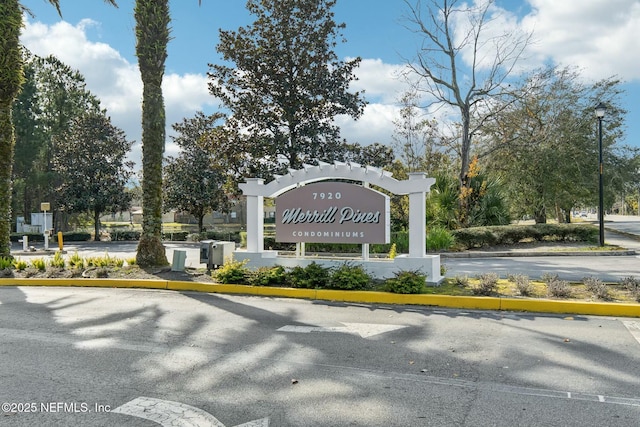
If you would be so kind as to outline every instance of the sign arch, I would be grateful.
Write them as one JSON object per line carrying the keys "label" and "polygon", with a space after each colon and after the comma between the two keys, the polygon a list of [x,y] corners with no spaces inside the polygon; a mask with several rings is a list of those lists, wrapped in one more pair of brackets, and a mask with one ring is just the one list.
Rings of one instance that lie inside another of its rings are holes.
{"label": "sign arch", "polygon": [[262,178],[247,178],[245,183],[240,183],[239,187],[247,198],[247,253],[264,253],[264,197],[275,197],[289,190],[306,183],[335,179],[346,179],[375,185],[397,195],[409,195],[409,258],[420,258],[426,256],[426,231],[425,226],[426,206],[426,195],[435,182],[435,178],[427,178],[423,172],[409,174],[409,179],[400,181],[392,177],[392,174],[379,168],[351,163],[336,162],[332,163],[319,162],[317,166],[305,165],[299,170],[289,169],[289,173],[285,175],[276,175],[275,179],[266,184]]}

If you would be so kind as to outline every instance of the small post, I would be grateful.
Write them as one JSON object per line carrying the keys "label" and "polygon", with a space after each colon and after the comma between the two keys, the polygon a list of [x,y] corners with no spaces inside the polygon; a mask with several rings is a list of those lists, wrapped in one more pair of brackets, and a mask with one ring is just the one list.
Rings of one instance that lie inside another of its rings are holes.
{"label": "small post", "polygon": [[24,235],[22,240],[23,246],[23,251],[26,252],[27,252],[29,248],[28,237],[27,235]]}
{"label": "small post", "polygon": [[59,249],[62,253],[63,250],[63,234],[60,230],[57,234],[57,237]]}

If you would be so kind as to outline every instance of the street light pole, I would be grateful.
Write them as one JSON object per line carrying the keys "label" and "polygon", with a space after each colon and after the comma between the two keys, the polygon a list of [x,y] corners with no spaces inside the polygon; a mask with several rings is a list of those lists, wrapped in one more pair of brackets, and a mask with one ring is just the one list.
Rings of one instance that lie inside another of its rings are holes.
{"label": "street light pole", "polygon": [[605,115],[607,107],[604,103],[600,102],[595,109],[596,116],[598,120],[599,130],[599,207],[598,211],[599,225],[599,245],[604,247],[604,200],[603,195],[604,191],[603,182],[603,158],[602,135],[602,121]]}

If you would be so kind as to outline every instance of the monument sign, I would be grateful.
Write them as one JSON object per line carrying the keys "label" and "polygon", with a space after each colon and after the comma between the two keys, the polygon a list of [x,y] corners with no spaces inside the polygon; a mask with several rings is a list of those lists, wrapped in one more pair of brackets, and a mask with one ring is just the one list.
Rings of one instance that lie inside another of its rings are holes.
{"label": "monument sign", "polygon": [[389,196],[361,185],[339,182],[321,182],[301,186],[284,193],[276,198],[276,241],[281,242],[355,243],[390,243],[390,211]]}

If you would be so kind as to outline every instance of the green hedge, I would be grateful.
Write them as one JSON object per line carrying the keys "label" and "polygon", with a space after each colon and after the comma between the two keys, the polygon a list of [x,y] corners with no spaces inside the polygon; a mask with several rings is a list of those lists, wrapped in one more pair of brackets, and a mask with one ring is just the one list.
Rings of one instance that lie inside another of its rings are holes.
{"label": "green hedge", "polygon": [[187,231],[178,231],[176,232],[163,232],[162,235],[162,240],[167,241],[186,241],[187,237],[190,233]]}
{"label": "green hedge", "polygon": [[23,239],[23,236],[27,236],[29,242],[42,242],[44,241],[44,237],[42,233],[11,233],[10,238],[11,242],[18,242],[18,241]]}
{"label": "green hedge", "polygon": [[[305,248],[306,252],[323,253],[361,253],[361,244],[333,243],[306,243]],[[408,253],[408,231],[399,232],[391,233],[391,243],[387,244],[370,244],[370,253],[379,254],[386,254],[390,252],[391,247],[395,242],[397,253]],[[295,243],[276,242],[274,236],[265,236],[264,241],[264,248],[270,250],[291,251],[295,251],[296,247]],[[244,240],[241,241],[243,247],[246,247],[246,232],[241,233]]]}
{"label": "green hedge", "polygon": [[[197,240],[209,240],[228,241],[232,241],[237,243],[241,243],[241,234],[247,232],[233,231],[228,231],[224,232],[216,231],[207,231],[200,233],[196,233],[195,236]],[[188,237],[191,239],[193,234]]]}
{"label": "green hedge", "polygon": [[112,241],[139,241],[141,235],[141,231],[127,230],[110,230],[110,236]]}
{"label": "green hedge", "polygon": [[[44,237],[42,233],[11,233],[10,238],[11,242],[17,242],[22,239],[26,234],[29,242],[44,242]],[[86,232],[63,232],[63,241],[87,241],[91,240],[91,234]],[[55,233],[50,240],[52,242],[57,242],[57,233]]]}
{"label": "green hedge", "polygon": [[524,241],[563,241],[567,242],[576,241],[596,243],[598,239],[599,229],[591,224],[537,224],[533,225],[519,225],[475,227],[451,231],[460,249],[464,249],[477,248],[486,246],[505,245],[509,245]]}

